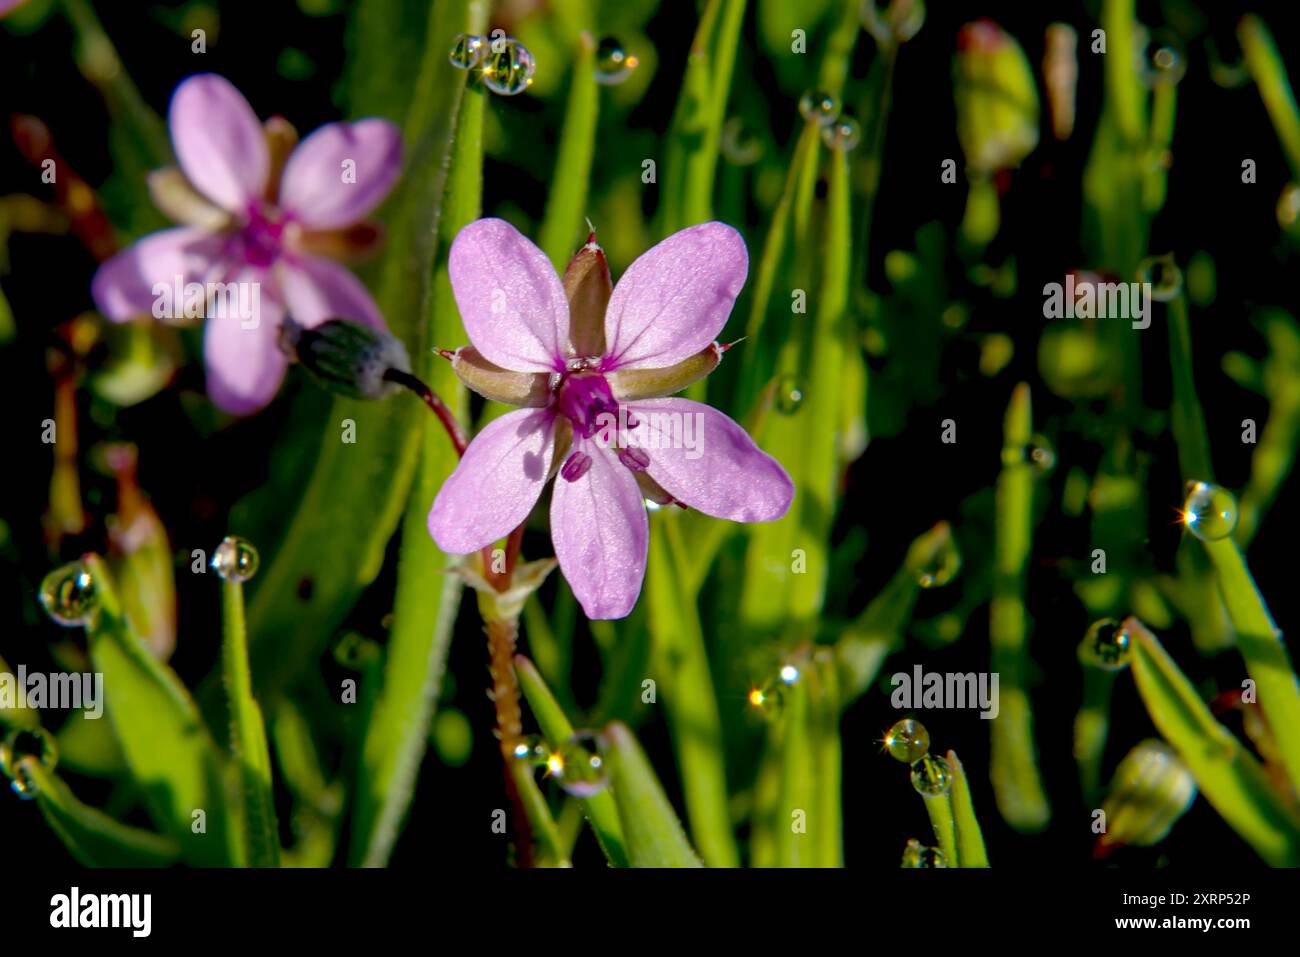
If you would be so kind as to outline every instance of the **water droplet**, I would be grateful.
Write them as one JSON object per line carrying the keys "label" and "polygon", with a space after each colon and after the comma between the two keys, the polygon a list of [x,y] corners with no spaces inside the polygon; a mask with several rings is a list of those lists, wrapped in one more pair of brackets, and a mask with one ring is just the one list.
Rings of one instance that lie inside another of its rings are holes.
{"label": "water droplet", "polygon": [[945,759],[926,754],[914,763],[911,768],[911,781],[916,791],[926,797],[935,797],[946,793],[951,785],[952,769]]}
{"label": "water droplet", "polygon": [[828,148],[840,150],[846,152],[853,150],[861,140],[861,129],[859,123],[852,116],[842,115],[833,122],[823,127],[821,135],[824,143]]}
{"label": "water droplet", "polygon": [[216,549],[210,563],[212,568],[223,580],[242,583],[252,579],[258,570],[260,558],[256,548],[247,540],[234,536],[227,536]]}
{"label": "water droplet", "polygon": [[625,81],[639,64],[638,58],[627,53],[620,41],[613,37],[605,37],[598,44],[595,59],[595,80],[602,85],[616,85]]}
{"label": "water droplet", "polygon": [[809,90],[804,93],[799,102],[799,110],[805,120],[814,121],[820,125],[826,126],[834,122],[840,114],[841,108],[840,100],[835,95],[825,91]]}
{"label": "water droplet", "polygon": [[1079,648],[1079,658],[1085,664],[1109,671],[1118,671],[1124,669],[1129,663],[1131,648],[1131,635],[1120,622],[1112,617],[1095,622],[1088,630]]}
{"label": "water droplet", "polygon": [[931,869],[947,867],[946,857],[939,848],[926,846],[914,839],[909,839],[903,854],[902,863],[902,868]]}
{"label": "water droplet", "polygon": [[512,750],[512,755],[515,759],[536,767],[547,766],[551,753],[544,739],[537,735],[521,737],[515,744]]}
{"label": "water droplet", "polygon": [[719,144],[722,153],[729,163],[736,166],[749,166],[759,161],[764,153],[762,140],[749,128],[741,117],[736,116],[728,119],[722,128]]}
{"label": "water droplet", "polygon": [[456,38],[449,55],[450,63],[461,70],[470,70],[478,64],[484,55],[486,45],[484,39],[480,36],[461,33]]}
{"label": "water droplet", "polygon": [[919,722],[910,718],[897,721],[884,736],[884,743],[891,756],[902,763],[913,765],[928,754],[930,743],[929,731]]}
{"label": "water droplet", "polygon": [[783,684],[790,685],[795,683],[799,680],[800,674],[799,670],[795,665],[787,664],[780,668],[779,677]]}
{"label": "water droplet", "polygon": [[963,559],[955,541],[948,535],[939,543],[916,570],[915,577],[917,584],[924,589],[942,587],[950,583],[959,573],[962,567]]}
{"label": "water droplet", "polygon": [[59,624],[66,627],[83,626],[89,623],[97,609],[98,599],[96,584],[85,562],[75,561],[52,571],[42,581],[39,592],[39,600],[48,615]]}
{"label": "water droplet", "polygon": [[1177,84],[1185,75],[1187,68],[1187,60],[1181,44],[1176,38],[1169,34],[1161,33],[1146,43],[1142,54],[1140,76],[1144,83],[1149,87]]}
{"label": "water droplet", "polygon": [[924,22],[926,10],[923,0],[863,0],[859,13],[860,20],[864,29],[882,46],[890,46],[908,41],[918,33]]}
{"label": "water droplet", "polygon": [[804,400],[804,393],[797,381],[792,377],[784,377],[778,384],[775,398],[777,410],[782,414],[791,415],[799,410]]}
{"label": "water droplet", "polygon": [[1221,540],[1231,535],[1237,525],[1238,509],[1236,500],[1232,493],[1219,486],[1204,482],[1189,483],[1188,492],[1182,511],[1184,525],[1197,537],[1205,541]]}
{"label": "water droplet", "polygon": [[1043,477],[1052,471],[1056,463],[1056,456],[1050,441],[1044,436],[1036,433],[1023,451],[1024,460],[1032,466],[1037,474]]}
{"label": "water droplet", "polygon": [[746,700],[751,709],[768,718],[775,717],[780,711],[784,703],[787,685],[784,681],[777,680],[767,682],[760,686],[752,687],[747,696]]}
{"label": "water droplet", "polygon": [[609,775],[606,763],[599,751],[596,732],[578,731],[548,758],[547,766],[566,792],[575,797],[590,797],[602,791],[608,783]]}
{"label": "water droplet", "polygon": [[349,631],[342,635],[334,646],[333,655],[338,664],[353,671],[361,671],[381,653],[379,644],[354,631]]}
{"label": "water droplet", "polygon": [[1183,287],[1183,273],[1170,253],[1162,256],[1155,256],[1144,259],[1139,267],[1139,281],[1151,285],[1151,297],[1156,301],[1169,302],[1181,294]]}
{"label": "water droplet", "polygon": [[484,83],[492,92],[505,96],[512,96],[523,92],[532,84],[536,65],[531,53],[520,43],[512,38],[506,40],[500,52],[489,54],[483,72]]}
{"label": "water droplet", "polygon": [[11,779],[11,788],[20,797],[26,800],[34,799],[37,794],[36,785],[24,767],[25,759],[34,758],[45,768],[52,771],[58,763],[58,748],[54,736],[43,728],[37,727],[33,729],[16,729],[10,732],[0,745],[0,773]]}
{"label": "water droplet", "polygon": [[1288,183],[1279,197],[1276,212],[1279,225],[1286,229],[1294,228],[1300,218],[1300,184]]}

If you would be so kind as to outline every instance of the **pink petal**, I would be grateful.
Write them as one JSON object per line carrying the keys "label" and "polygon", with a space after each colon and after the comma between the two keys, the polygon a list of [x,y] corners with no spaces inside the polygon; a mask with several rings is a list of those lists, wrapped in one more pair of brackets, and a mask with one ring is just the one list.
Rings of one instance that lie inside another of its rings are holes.
{"label": "pink petal", "polygon": [[645,574],[649,532],[644,500],[632,473],[620,463],[611,451],[586,441],[581,449],[592,458],[591,467],[575,482],[556,477],[551,508],[551,535],[562,572],[589,619],[613,619],[626,617],[635,605]]}
{"label": "pink petal", "polygon": [[298,253],[292,260],[282,260],[277,269],[277,278],[290,316],[302,326],[313,327],[330,318],[345,318],[382,329],[386,326],[369,291],[350,270],[328,259]]}
{"label": "pink petal", "polygon": [[[777,520],[787,513],[794,494],[794,484],[779,462],[758,448],[744,429],[730,418],[707,405],[682,398],[664,398],[639,401],[627,406],[638,427],[629,430],[633,444],[645,449],[651,461],[647,471],[673,497],[706,514],[739,522],[763,522]],[[683,447],[688,440],[692,448]]]}
{"label": "pink petal", "polygon": [[175,151],[182,170],[193,185],[209,199],[231,212],[243,214],[250,202],[259,201],[266,189],[270,165],[269,152],[261,123],[243,95],[227,79],[215,74],[200,74],[184,80],[174,92],[169,111],[169,125]]}
{"label": "pink petal", "polygon": [[569,334],[569,310],[561,280],[543,252],[507,222],[499,219],[477,219],[460,230],[449,252],[449,271],[453,292],[470,341],[487,359],[504,368],[524,372],[562,371]]}
{"label": "pink petal", "polygon": [[492,421],[474,438],[457,467],[438,492],[427,520],[430,533],[441,550],[453,554],[468,554],[502,538],[523,522],[538,500],[548,476],[554,449],[555,416],[550,410],[524,409],[507,413]]}
{"label": "pink petal", "polygon": [[605,368],[634,367],[660,368],[673,365],[702,350],[719,336],[746,278],[748,261],[744,240],[734,228],[718,222],[708,222],[679,231],[645,252],[630,265],[614,288],[606,314],[605,326],[607,346]]}
{"label": "pink petal", "polygon": [[301,142],[291,154],[285,167],[279,195],[280,205],[307,226],[317,229],[336,229],[358,222],[387,195],[401,170],[402,152],[400,133],[392,123],[381,119],[367,119],[351,123],[334,123],[321,127]]}
{"label": "pink petal", "polygon": [[[203,282],[222,247],[222,238],[192,227],[177,227],[148,235],[104,262],[98,269],[92,281],[92,295],[98,310],[110,320],[120,322],[142,315],[154,315],[158,318],[179,318],[184,299],[174,304],[171,315],[155,315],[155,302],[163,310],[175,297],[175,287],[179,279],[182,289],[187,282]],[[164,284],[173,290],[164,300],[154,290],[155,284]]]}
{"label": "pink petal", "polygon": [[[208,395],[218,407],[231,414],[244,415],[257,411],[270,402],[277,392],[286,370],[287,360],[278,345],[278,333],[284,309],[270,297],[264,284],[260,294],[260,315],[254,328],[245,328],[246,322],[230,317],[210,318],[205,322],[204,351]],[[246,275],[239,278],[251,282],[256,278]]]}

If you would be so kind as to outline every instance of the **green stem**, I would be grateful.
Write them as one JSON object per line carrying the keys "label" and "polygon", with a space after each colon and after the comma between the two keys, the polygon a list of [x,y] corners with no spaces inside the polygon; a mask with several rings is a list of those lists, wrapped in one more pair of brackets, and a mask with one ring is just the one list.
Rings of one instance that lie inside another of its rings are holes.
{"label": "green stem", "polygon": [[1246,64],[1256,84],[1290,165],[1293,179],[1300,180],[1300,112],[1286,72],[1285,65],[1268,28],[1258,16],[1248,15],[1243,17],[1238,27],[1238,37]]}
{"label": "green stem", "polygon": [[595,42],[585,30],[579,35],[571,73],[569,95],[558,148],[554,175],[539,236],[539,244],[558,271],[563,272],[574,250],[586,234],[583,220],[594,153],[599,109],[599,86],[595,80]]}

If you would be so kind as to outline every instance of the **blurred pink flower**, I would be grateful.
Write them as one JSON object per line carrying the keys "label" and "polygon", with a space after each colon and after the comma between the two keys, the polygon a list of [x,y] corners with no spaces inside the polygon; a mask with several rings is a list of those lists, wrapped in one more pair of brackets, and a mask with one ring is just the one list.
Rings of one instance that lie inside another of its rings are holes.
{"label": "blurred pink flower", "polygon": [[427,521],[438,547],[455,555],[475,552],[509,533],[526,519],[550,478],[558,471],[551,506],[551,533],[559,565],[589,619],[621,618],[630,612],[640,592],[646,566],[648,530],[645,500],[682,503],[714,517],[747,522],[773,521],[786,514],[795,492],[789,476],[736,422],[705,404],[669,396],[715,369],[724,350],[715,342],[746,279],[748,262],[744,241],[733,228],[714,221],[679,231],[640,256],[612,288],[603,252],[592,240],[577,253],[561,281],[542,251],[502,219],[481,219],[459,231],[448,256],[454,295],[472,344],[455,352],[452,365],[464,383],[487,397],[526,407],[494,419],[471,443],[460,464],[439,491]]}
{"label": "blurred pink flower", "polygon": [[[326,256],[345,257],[374,238],[376,230],[359,222],[388,194],[402,167],[400,133],[382,118],[324,125],[298,144],[292,127],[278,118],[262,125],[248,102],[229,81],[212,73],[187,78],[176,89],[169,109],[169,126],[180,169],[161,170],[151,176],[150,186],[159,207],[182,226],[146,236],[99,267],[91,287],[98,310],[115,322],[145,314],[174,319],[187,315],[177,296],[191,283],[203,284],[199,313],[208,317],[203,341],[209,395],[220,408],[245,415],[270,402],[284,377],[287,361],[276,341],[286,311],[302,326],[312,327],[331,317],[347,318],[383,329],[384,322],[368,291],[350,271]],[[216,300],[254,304],[255,314],[232,316]]]}

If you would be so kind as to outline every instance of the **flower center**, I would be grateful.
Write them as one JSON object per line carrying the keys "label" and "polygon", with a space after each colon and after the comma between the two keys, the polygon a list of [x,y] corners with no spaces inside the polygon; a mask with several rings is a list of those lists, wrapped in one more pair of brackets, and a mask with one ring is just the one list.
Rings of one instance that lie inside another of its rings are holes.
{"label": "flower center", "polygon": [[269,267],[278,257],[282,248],[282,237],[286,224],[284,216],[276,207],[259,204],[250,204],[247,214],[247,221],[240,231],[239,238],[244,260],[251,265],[262,268]]}
{"label": "flower center", "polygon": [[575,432],[583,438],[589,438],[603,427],[617,428],[619,407],[604,376],[581,369],[563,374],[557,389],[557,403],[559,411],[571,422]]}

